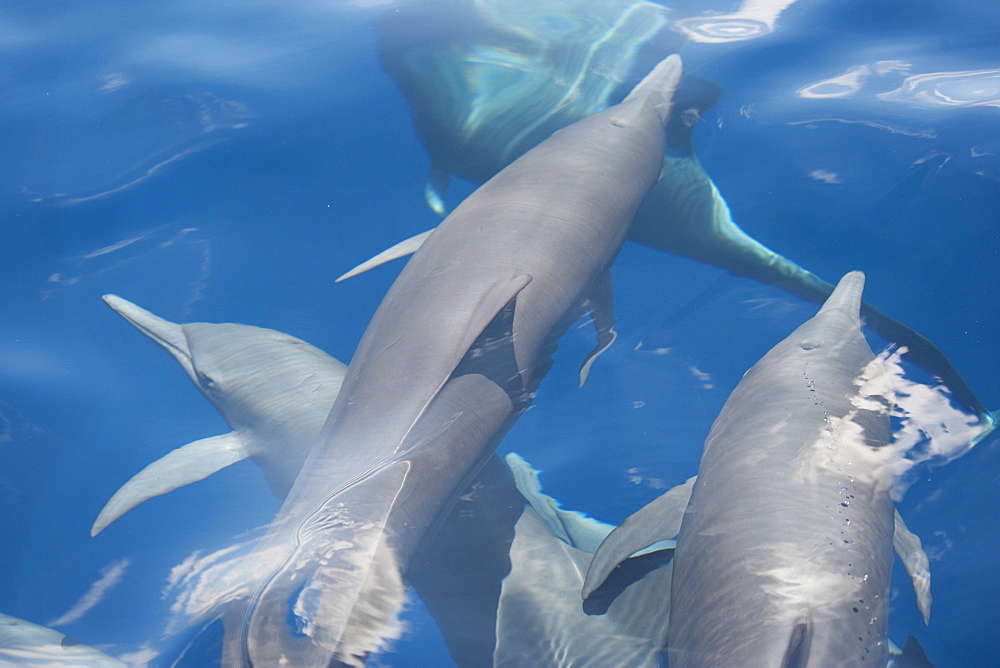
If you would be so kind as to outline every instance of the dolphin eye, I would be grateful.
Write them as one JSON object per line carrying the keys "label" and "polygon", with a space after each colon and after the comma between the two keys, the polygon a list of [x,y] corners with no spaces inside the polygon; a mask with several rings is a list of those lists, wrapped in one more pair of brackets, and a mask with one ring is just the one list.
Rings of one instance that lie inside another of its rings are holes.
{"label": "dolphin eye", "polygon": [[209,376],[205,373],[200,370],[196,370],[196,374],[200,384],[206,387],[211,388],[215,386],[215,381]]}

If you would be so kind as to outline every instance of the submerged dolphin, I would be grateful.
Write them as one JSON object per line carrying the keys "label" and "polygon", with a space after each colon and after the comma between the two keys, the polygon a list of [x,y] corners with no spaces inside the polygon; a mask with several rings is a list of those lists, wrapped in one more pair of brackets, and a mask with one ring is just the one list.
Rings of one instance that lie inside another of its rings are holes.
{"label": "submerged dolphin", "polygon": [[0,664],[7,666],[74,666],[82,668],[125,668],[126,664],[92,647],[84,645],[56,630],[0,613]]}
{"label": "submerged dolphin", "polygon": [[[889,412],[893,399],[887,376],[862,335],[859,314],[864,277],[859,271],[847,274],[818,313],[753,365],[732,393],[709,432],[692,497],[681,522],[674,559],[668,655],[671,667],[710,665],[783,666],[884,665],[888,661],[887,618],[894,525],[889,439]],[[595,555],[593,570],[605,551],[623,552],[621,530],[610,535]]]}
{"label": "submerged dolphin", "polygon": [[[502,2],[496,0],[420,0],[400,3],[377,19],[382,65],[409,101],[416,131],[432,158],[426,198],[433,209],[443,214],[442,191],[452,174],[480,184],[558,128],[605,108],[620,96],[621,84],[648,50],[667,51],[681,47],[667,26],[668,8],[641,0],[613,0],[596,4],[573,0]],[[733,220],[728,206],[689,146],[691,124],[709,105],[678,102],[663,171],[637,215],[628,237],[633,241],[774,286],[812,303],[823,303],[834,286],[747,235]],[[942,352],[918,333],[863,302],[862,317],[876,333],[909,349],[906,357],[939,379],[979,422],[982,430],[973,445],[990,433],[997,424],[997,412],[989,412]],[[347,276],[416,249],[423,238],[419,236],[398,245],[352,271]]]}
{"label": "submerged dolphin", "polygon": [[530,504],[518,519],[510,552],[511,573],[504,581],[497,607],[495,666],[545,665],[581,668],[585,666],[657,666],[665,639],[670,606],[661,606],[663,591],[669,591],[671,568],[667,551],[660,550],[650,559],[636,558],[630,566],[641,563],[642,586],[635,586],[623,591],[610,591],[599,603],[596,596],[586,608],[579,593],[594,551],[614,527],[577,511],[563,509],[556,500],[542,492],[536,470],[513,452],[506,459],[518,489]]}
{"label": "submerged dolphin", "polygon": [[115,493],[102,510],[91,528],[92,537],[139,503],[205,477],[248,456],[259,465],[276,497],[285,498],[339,390],[347,367],[324,352],[292,336],[273,330],[239,324],[171,323],[115,295],[105,295],[104,301],[136,328],[169,352],[233,430],[229,433],[198,440],[173,451],[140,471]]}
{"label": "submerged dolphin", "polygon": [[502,436],[527,405],[548,367],[555,342],[586,305],[594,316],[602,349],[613,333],[608,268],[618,252],[636,209],[660,171],[672,95],[680,76],[680,58],[665,59],[619,105],[575,123],[538,145],[473,193],[436,230],[401,272],[375,313],[361,341],[321,435],[258,551],[272,564],[262,572],[252,597],[226,620],[225,659],[227,665],[325,664],[334,661],[358,665],[376,645],[385,625],[402,600],[411,565],[438,520],[485,462]]}

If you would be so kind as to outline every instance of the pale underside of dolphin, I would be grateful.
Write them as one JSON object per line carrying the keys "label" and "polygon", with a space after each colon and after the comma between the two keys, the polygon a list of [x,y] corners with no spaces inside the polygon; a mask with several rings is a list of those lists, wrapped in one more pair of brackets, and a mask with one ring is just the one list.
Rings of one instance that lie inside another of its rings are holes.
{"label": "pale underside of dolphin", "polygon": [[[614,103],[632,72],[648,52],[665,53],[682,45],[668,23],[670,9],[642,0],[615,0],[597,5],[576,0],[501,2],[495,0],[417,0],[400,3],[377,20],[382,62],[409,102],[416,131],[432,158],[426,198],[433,209],[444,214],[443,191],[452,175],[480,184],[554,131]],[[672,155],[665,157],[662,176],[649,193],[628,235],[631,240],[777,287],[812,303],[823,303],[834,286],[750,237],[736,224],[724,199],[690,150],[690,125],[712,103],[703,96],[695,102],[680,101],[669,138]],[[997,414],[989,412],[946,357],[930,340],[864,302],[861,316],[881,336],[908,348],[908,358],[939,379],[982,426],[972,445],[982,440],[997,425]],[[344,277],[414,250],[427,232],[397,245],[349,272]],[[413,28],[426,23],[426,31]],[[443,15],[456,18],[442,22]]]}
{"label": "pale underside of dolphin", "polygon": [[[888,659],[887,619],[894,530],[888,418],[893,399],[888,377],[862,335],[859,315],[864,276],[858,271],[846,275],[818,313],[780,343],[748,371],[732,393],[709,432],[694,489],[680,525],[673,565],[668,653],[670,666],[732,664],[770,666],[885,665]],[[664,537],[653,523],[659,513],[647,506],[606,539],[596,554],[592,570],[605,561],[601,553],[627,554],[644,524],[651,530],[639,543]]]}
{"label": "pale underside of dolphin", "polygon": [[299,339],[277,331],[247,325],[198,323],[176,324],[163,319],[116,295],[105,295],[104,301],[137,329],[166,350],[233,429],[229,433],[201,439],[174,450],[143,469],[118,490],[100,512],[91,530],[92,537],[142,501],[204,478],[225,467],[249,457],[259,465],[276,497],[285,498],[337,395],[347,367],[324,352]]}
{"label": "pale underside of dolphin", "polygon": [[82,668],[124,668],[127,664],[92,647],[82,644],[61,632],[14,617],[0,613],[0,664],[7,666],[74,666]]}
{"label": "pale underside of dolphin", "polygon": [[519,158],[467,198],[434,232],[405,266],[376,311],[358,347],[327,422],[259,549],[260,555],[279,555],[261,573],[252,597],[226,618],[225,661],[233,665],[272,665],[281,660],[317,666],[336,661],[359,666],[378,643],[385,624],[401,603],[412,566],[443,516],[487,460],[501,437],[526,407],[549,366],[555,342],[586,306],[598,324],[599,349],[606,345],[612,320],[608,269],[621,246],[633,215],[660,171],[673,92],[680,77],[680,60],[675,55],[659,64],[622,103],[566,127]]}

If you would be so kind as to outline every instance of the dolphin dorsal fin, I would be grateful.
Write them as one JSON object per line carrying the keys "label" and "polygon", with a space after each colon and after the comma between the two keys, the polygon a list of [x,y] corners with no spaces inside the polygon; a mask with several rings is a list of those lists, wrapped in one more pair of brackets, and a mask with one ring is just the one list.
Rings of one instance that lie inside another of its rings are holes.
{"label": "dolphin dorsal fin", "polygon": [[505,460],[513,476],[516,488],[529,503],[540,518],[546,522],[553,535],[569,545],[586,553],[593,554],[607,535],[613,530],[614,526],[600,521],[580,511],[564,509],[558,500],[543,492],[538,471],[519,455],[513,452],[505,455]]}
{"label": "dolphin dorsal fin", "polygon": [[91,529],[91,536],[95,536],[111,523],[139,504],[150,498],[167,493],[177,488],[205,478],[219,470],[244,459],[247,455],[242,439],[234,432],[198,440],[176,449],[147,466],[128,481],[116,492],[100,512]]}
{"label": "dolphin dorsal fin", "polygon": [[689,501],[696,478],[692,477],[684,483],[673,488],[648,504],[626,519],[624,523],[609,534],[599,547],[589,568],[582,592],[583,599],[587,599],[608,577],[615,568],[631,556],[641,552],[658,542],[673,538],[679,531],[682,517]]}
{"label": "dolphin dorsal fin", "polygon": [[337,278],[334,282],[339,282],[362,273],[387,262],[415,253],[436,228],[421,233],[398,243],[355,267]]}

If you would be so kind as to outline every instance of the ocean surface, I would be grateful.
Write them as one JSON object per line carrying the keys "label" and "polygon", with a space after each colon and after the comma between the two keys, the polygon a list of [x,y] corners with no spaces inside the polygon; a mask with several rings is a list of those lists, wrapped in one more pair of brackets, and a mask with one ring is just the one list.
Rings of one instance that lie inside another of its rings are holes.
{"label": "ocean surface", "polygon": [[[280,507],[258,467],[248,460],[136,506],[93,538],[89,528],[111,495],[142,468],[183,445],[230,429],[172,359],[101,301],[114,293],[172,322],[244,323],[292,334],[347,364],[377,305],[406,261],[399,259],[337,284],[334,279],[362,261],[440,222],[424,192],[435,138],[419,134],[413,120],[452,94],[500,124],[530,103],[532,76],[571,91],[554,105],[586,99],[588,75],[607,73],[607,103],[614,103],[661,58],[679,49],[687,73],[718,86],[720,95],[693,126],[693,150],[746,234],[829,282],[856,268],[866,272],[865,300],[934,342],[990,411],[1000,405],[1000,4],[979,1],[691,0],[627,36],[615,19],[637,2],[315,0],[68,2],[33,0],[0,7],[0,482],[0,613],[56,630],[133,666],[217,666],[221,655],[221,624],[188,624],[197,594],[189,590],[206,558],[258,536]],[[499,445],[499,453],[517,452],[538,469],[544,491],[569,508],[615,524],[696,472],[707,430],[744,372],[818,308],[777,286],[628,241],[612,266],[618,340],[596,360],[584,387],[578,388],[578,367],[594,345],[594,330],[585,317],[566,331],[532,405]],[[994,435],[968,449],[968,421],[954,418],[944,397],[945,419],[927,407],[915,453],[900,470],[896,504],[929,556],[934,608],[925,626],[905,570],[894,566],[889,636],[898,646],[913,634],[935,666],[1000,666],[1000,447]],[[412,591],[383,650],[368,661],[379,666],[453,666],[436,624]],[[450,51],[453,64],[482,63],[482,88],[461,89],[402,47],[479,41],[490,48]],[[449,210],[476,186],[458,176],[440,195]],[[405,91],[387,71],[402,61],[423,89]],[[903,356],[908,379],[930,388],[939,383]],[[513,74],[500,86],[488,74],[498,62]],[[568,62],[581,79],[562,79],[555,62]],[[890,344],[866,329],[876,354]],[[511,85],[522,97],[489,97]],[[398,11],[415,18],[388,29]],[[541,59],[544,44],[561,58]]]}

